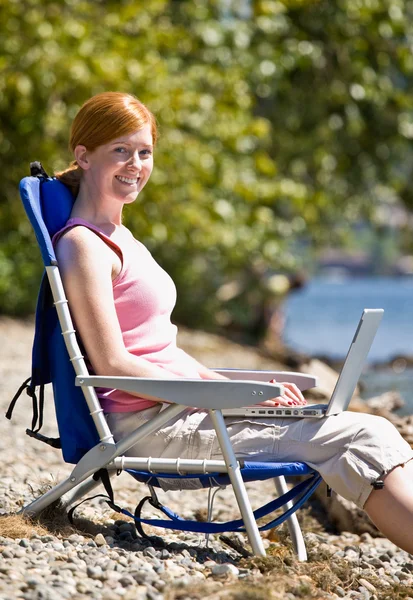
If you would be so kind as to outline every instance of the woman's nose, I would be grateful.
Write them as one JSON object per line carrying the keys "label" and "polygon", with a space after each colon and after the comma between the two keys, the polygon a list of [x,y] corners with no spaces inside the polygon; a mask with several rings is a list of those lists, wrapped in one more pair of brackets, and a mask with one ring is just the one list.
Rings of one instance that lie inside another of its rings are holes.
{"label": "woman's nose", "polygon": [[141,163],[141,159],[139,155],[139,152],[134,152],[131,157],[129,161],[129,166],[132,167],[137,168],[140,170],[142,165]]}

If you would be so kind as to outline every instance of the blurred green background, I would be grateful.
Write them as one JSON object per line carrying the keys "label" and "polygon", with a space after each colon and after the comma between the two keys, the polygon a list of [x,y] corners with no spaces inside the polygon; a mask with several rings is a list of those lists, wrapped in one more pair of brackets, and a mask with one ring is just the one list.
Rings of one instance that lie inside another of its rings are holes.
{"label": "blurred green background", "polygon": [[388,259],[411,251],[413,192],[413,94],[413,1],[389,0],[151,0],[143,3],[136,0],[10,0],[0,2],[0,147],[2,178],[0,197],[0,314],[23,315],[33,312],[41,273],[40,256],[18,196],[18,181],[29,173],[29,162],[39,159],[49,174],[66,166],[70,159],[67,146],[70,123],[82,103],[93,94],[107,90],[130,91],[147,104],[157,117],[160,133],[152,179],[134,205],[125,210],[125,222],[176,281],[179,298],[173,319],[190,326],[216,330],[228,327],[255,330],[257,317],[269,296],[283,295],[285,290],[267,285],[272,273],[311,273],[319,250],[327,247],[377,250],[377,240],[388,240],[388,216],[395,210],[402,215],[388,249],[377,262],[377,272],[386,271]]}

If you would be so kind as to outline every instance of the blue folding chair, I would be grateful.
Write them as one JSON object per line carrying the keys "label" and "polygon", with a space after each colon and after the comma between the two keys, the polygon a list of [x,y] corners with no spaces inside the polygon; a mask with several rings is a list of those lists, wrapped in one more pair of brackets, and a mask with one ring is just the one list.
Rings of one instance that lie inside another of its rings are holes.
{"label": "blue folding chair", "polygon": [[[71,506],[102,482],[111,496],[107,473],[113,474],[123,470],[149,485],[153,502],[164,514],[167,519],[142,519],[139,510],[134,515],[121,510],[135,519],[138,530],[142,532],[141,524],[146,524],[173,529],[209,533],[220,533],[226,531],[246,531],[253,553],[264,556],[265,552],[259,531],[274,527],[286,520],[298,558],[305,561],[307,557],[304,541],[295,511],[303,505],[322,480],[320,475],[303,463],[261,463],[237,460],[230,442],[221,409],[250,405],[253,399],[266,400],[282,393],[282,387],[267,383],[272,378],[295,382],[302,390],[316,385],[316,378],[304,374],[283,372],[224,370],[229,380],[193,380],[189,379],[153,380],[148,378],[95,376],[88,371],[72,321],[51,239],[54,233],[63,227],[70,215],[74,199],[68,189],[56,179],[48,177],[39,163],[31,163],[31,176],[21,180],[20,193],[25,209],[36,234],[45,267],[37,305],[32,360],[32,375],[22,386],[12,402],[6,416],[10,418],[18,397],[24,388],[33,399],[34,417],[29,435],[62,450],[64,461],[76,464],[69,477],[22,509],[23,514],[35,515],[57,500],[62,499],[66,508]],[[172,418],[188,408],[193,407],[209,411],[222,452],[223,460],[162,459],[155,457],[127,457],[123,454],[138,441],[154,432]],[[187,478],[197,478],[201,487],[232,485],[242,518],[228,523],[202,523],[182,519],[155,501],[154,488],[160,485],[162,478],[177,479],[183,484]],[[145,394],[173,403],[155,417],[115,444],[95,391],[96,387],[113,388]],[[245,482],[274,478],[279,497],[253,513],[245,488]],[[40,433],[44,398],[44,385],[52,383],[60,438],[49,439]],[[281,507],[284,513],[259,528],[255,520]],[[300,476],[299,483],[290,491],[287,487],[284,476]],[[110,504],[118,510],[112,495]]]}

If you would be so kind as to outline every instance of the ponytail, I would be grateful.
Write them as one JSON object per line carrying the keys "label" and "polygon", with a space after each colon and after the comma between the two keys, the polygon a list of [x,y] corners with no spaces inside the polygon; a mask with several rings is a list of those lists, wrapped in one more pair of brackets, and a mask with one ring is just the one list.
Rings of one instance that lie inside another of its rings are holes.
{"label": "ponytail", "polygon": [[69,188],[74,198],[76,198],[78,194],[82,175],[82,169],[78,165],[76,161],[72,161],[69,167],[63,171],[55,173],[56,178],[64,184]]}

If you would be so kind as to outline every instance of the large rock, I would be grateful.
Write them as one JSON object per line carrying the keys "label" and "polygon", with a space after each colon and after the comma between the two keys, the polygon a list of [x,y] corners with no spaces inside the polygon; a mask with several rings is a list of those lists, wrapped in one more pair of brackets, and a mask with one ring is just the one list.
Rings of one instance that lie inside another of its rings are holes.
{"label": "large rock", "polygon": [[[318,386],[305,394],[310,398],[325,400],[329,400],[334,390],[338,377],[338,372],[325,363],[317,359],[311,359],[310,361],[300,366],[300,370],[305,373],[313,375],[318,378]],[[353,398],[359,398],[359,391],[357,386]]]}
{"label": "large rock", "polygon": [[315,493],[315,497],[321,504],[325,511],[327,519],[340,533],[345,531],[358,534],[368,533],[375,537],[381,535],[375,526],[370,520],[365,512],[359,508],[352,502],[345,499],[341,496],[333,492],[330,497],[327,494],[327,486],[323,483],[317,489]]}

